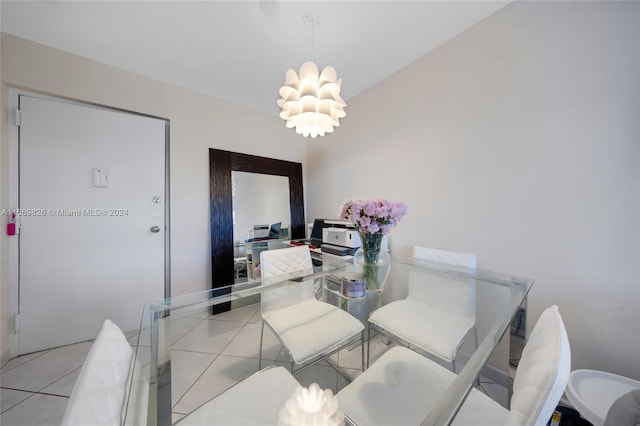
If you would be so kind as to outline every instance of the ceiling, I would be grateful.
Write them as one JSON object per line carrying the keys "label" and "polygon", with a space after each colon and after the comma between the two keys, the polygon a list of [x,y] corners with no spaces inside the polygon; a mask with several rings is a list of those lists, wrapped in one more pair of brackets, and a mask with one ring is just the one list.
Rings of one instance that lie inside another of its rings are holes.
{"label": "ceiling", "polygon": [[[280,0],[186,1],[4,1],[0,3],[1,27],[3,32],[86,57],[218,98],[272,114],[279,112],[276,102],[287,68],[293,68],[297,71],[303,62],[312,59],[321,67],[333,65],[342,81],[342,96],[348,104],[350,99],[492,14],[511,1],[429,1],[425,0],[401,1],[288,1]],[[312,27],[302,19],[307,10],[320,15],[320,23]]]}

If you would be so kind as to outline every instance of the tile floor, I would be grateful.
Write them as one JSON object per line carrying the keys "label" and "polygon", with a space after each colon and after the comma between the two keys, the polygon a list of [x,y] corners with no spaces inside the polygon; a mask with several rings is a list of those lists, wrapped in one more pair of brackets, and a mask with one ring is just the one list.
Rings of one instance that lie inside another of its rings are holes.
{"label": "tile floor", "polygon": [[[259,305],[251,305],[213,316],[205,313],[172,320],[172,410],[174,422],[206,401],[258,370],[259,345],[261,324]],[[3,365],[0,371],[0,423],[4,426],[36,426],[59,425],[72,389],[85,357],[92,345],[90,341],[16,357]],[[321,387],[337,391],[347,384],[348,380],[326,363],[320,363],[295,376],[305,387],[316,381]],[[332,357],[332,362],[338,365],[344,375],[351,380],[360,373],[360,352],[359,347],[344,350]],[[263,366],[274,362],[287,366],[285,354],[281,352],[277,339],[266,328],[263,355]],[[506,403],[507,391],[505,387],[482,378],[479,387],[502,404]],[[380,339],[372,341],[372,361],[389,347]],[[125,333],[134,346],[137,341],[136,331]]]}

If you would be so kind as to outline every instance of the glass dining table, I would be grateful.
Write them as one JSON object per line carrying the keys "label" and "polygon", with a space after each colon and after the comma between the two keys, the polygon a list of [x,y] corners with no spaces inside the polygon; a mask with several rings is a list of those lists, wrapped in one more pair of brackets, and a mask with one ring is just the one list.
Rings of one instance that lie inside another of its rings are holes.
{"label": "glass dining table", "polygon": [[[380,307],[407,297],[409,277],[418,270],[426,287],[431,282],[439,283],[438,291],[447,292],[449,287],[441,283],[465,283],[473,288],[476,338],[466,338],[452,367],[456,377],[429,408],[422,425],[450,424],[473,387],[478,386],[480,377],[489,377],[507,387],[514,368],[510,363],[509,338],[503,338],[514,325],[514,319],[533,284],[533,280],[477,269],[467,269],[392,255],[390,271],[382,292],[366,292],[363,297],[347,297],[342,292],[340,277],[353,276],[356,270],[352,261],[344,261],[332,256],[311,271],[286,275],[267,285],[255,280],[145,304],[134,353],[133,366],[123,410],[123,425],[157,425],[188,424],[189,416],[200,407],[219,398],[243,380],[273,365],[288,366],[288,358],[276,337],[259,335],[262,324],[260,300],[294,290],[303,282],[313,281],[316,299],[339,307],[357,318],[367,327],[369,315]],[[337,393],[361,373],[360,339],[293,377],[304,387],[314,382]],[[383,353],[394,345],[406,343],[389,338],[372,327],[366,334],[371,365]],[[425,329],[437,328],[440,324],[427,323],[419,325]],[[229,308],[228,312],[212,315],[223,307]],[[352,423],[345,415],[346,424]]]}

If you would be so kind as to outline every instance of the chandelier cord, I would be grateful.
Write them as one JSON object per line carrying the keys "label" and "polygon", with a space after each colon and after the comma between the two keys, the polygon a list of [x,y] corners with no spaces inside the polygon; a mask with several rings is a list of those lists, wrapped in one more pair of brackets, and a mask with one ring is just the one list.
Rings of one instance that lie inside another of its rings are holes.
{"label": "chandelier cord", "polygon": [[315,19],[311,19],[311,61],[314,62],[315,62],[314,53],[315,44],[314,35],[315,23]]}

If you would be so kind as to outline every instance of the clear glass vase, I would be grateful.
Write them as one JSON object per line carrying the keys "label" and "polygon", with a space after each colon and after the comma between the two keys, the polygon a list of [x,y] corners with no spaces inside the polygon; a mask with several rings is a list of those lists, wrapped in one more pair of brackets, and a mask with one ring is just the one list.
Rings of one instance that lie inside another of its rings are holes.
{"label": "clear glass vase", "polygon": [[368,233],[360,233],[362,245],[354,254],[354,263],[356,267],[356,271],[362,274],[366,284],[366,290],[372,292],[382,292],[386,281],[390,271],[391,263],[391,257],[387,251],[381,249],[381,244],[383,236],[382,232],[372,234]]}

